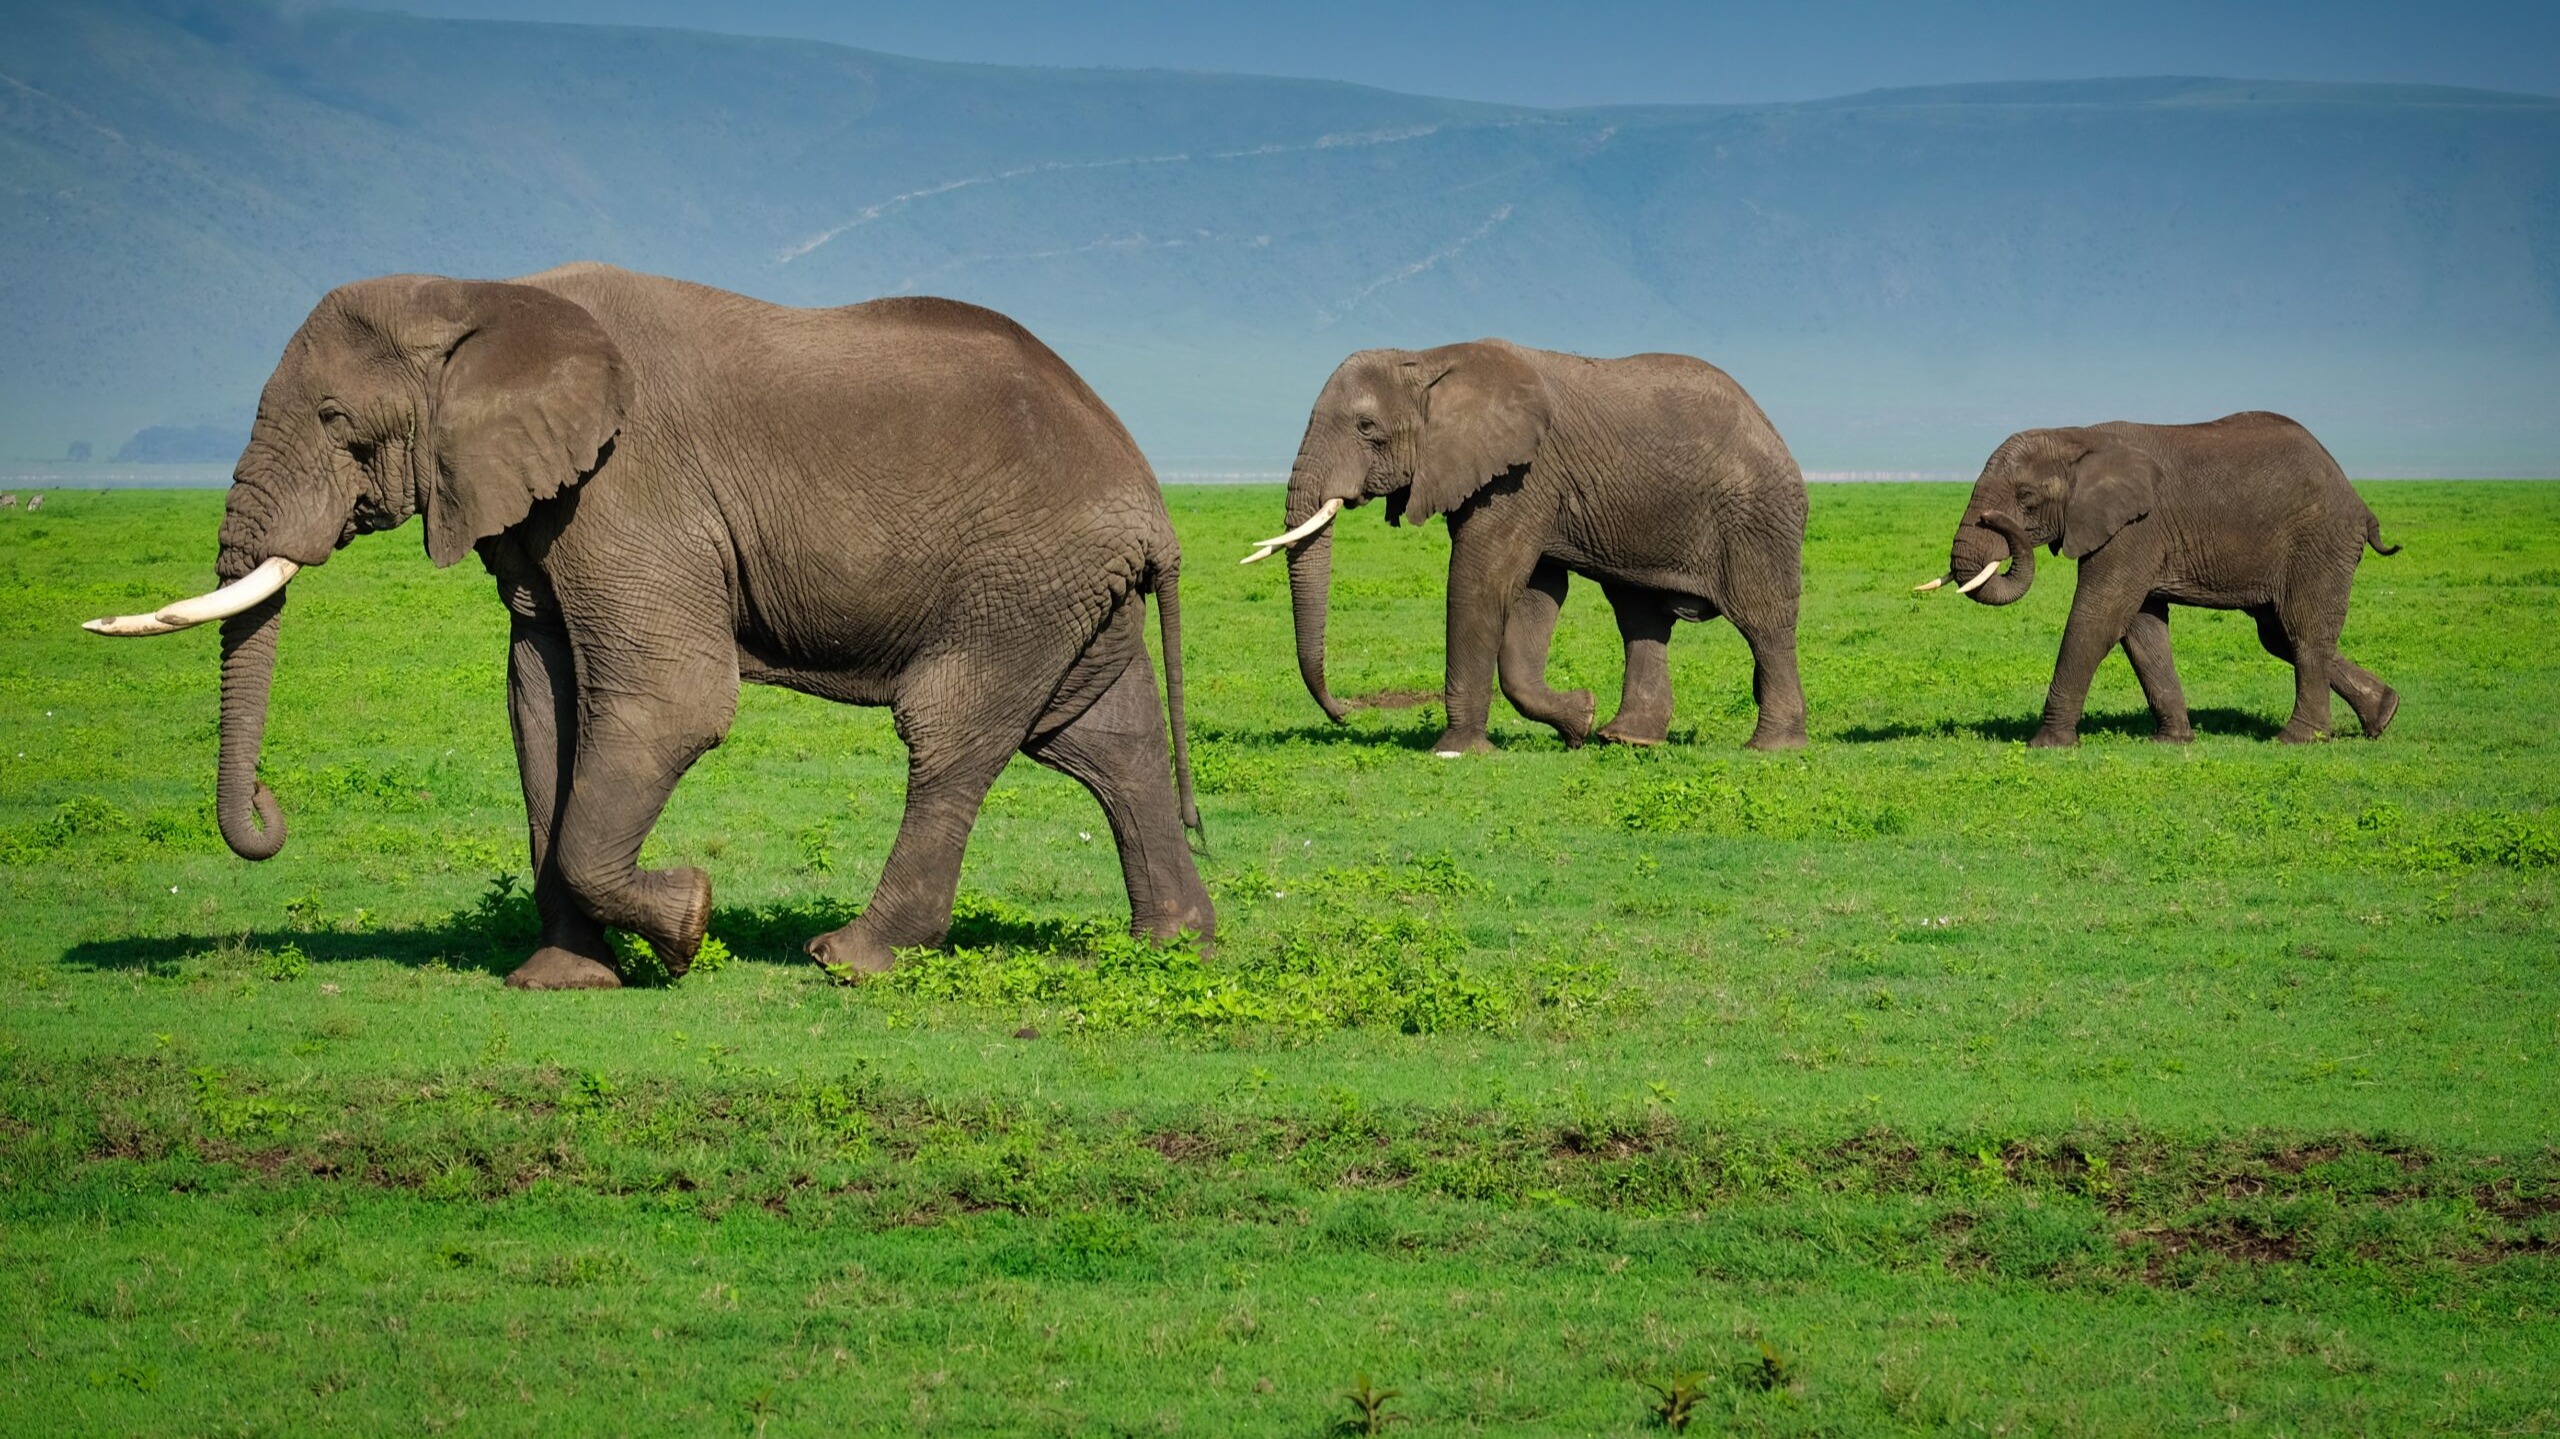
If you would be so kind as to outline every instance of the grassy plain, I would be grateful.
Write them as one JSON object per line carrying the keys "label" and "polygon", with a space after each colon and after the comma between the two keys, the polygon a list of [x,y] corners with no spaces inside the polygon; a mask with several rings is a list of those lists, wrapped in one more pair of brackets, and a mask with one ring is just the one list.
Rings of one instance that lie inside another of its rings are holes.
{"label": "grassy plain", "polygon": [[[761,689],[679,792],[650,853],[712,870],[727,961],[672,987],[526,997],[497,983],[524,949],[519,810],[504,722],[501,612],[473,564],[432,572],[405,533],[366,541],[294,585],[266,763],[294,830],[280,859],[243,865],[210,828],[215,637],[107,644],[72,626],[199,587],[220,496],[58,493],[0,528],[0,1431],[1325,1433],[1365,1375],[1411,1433],[1634,1433],[1685,1382],[1696,1433],[2548,1432],[2560,1425],[2560,820],[2560,484],[2390,483],[2369,492],[2402,556],[2365,560],[2346,646],[2405,695],[2387,738],[2277,747],[2291,684],[2240,617],[2177,612],[2175,641],[2200,740],[2154,747],[2130,672],[2108,662],[2078,751],[2025,751],[2070,593],[2068,564],[2008,611],[1907,592],[1943,562],[1953,486],[1816,486],[1802,645],[1814,745],[1799,755],[1748,754],[1747,657],[1729,628],[1682,627],[1674,745],[1572,753],[1496,705],[1497,756],[1437,762],[1429,705],[1323,724],[1289,665],[1284,575],[1232,563],[1279,511],[1270,488],[1179,488],[1193,730],[1223,935],[1211,959],[1112,942],[1124,904],[1101,816],[1069,781],[1021,762],[1000,782],[972,843],[957,948],[860,990],[829,988],[796,949],[867,893],[899,807],[904,758],[884,716]],[[1337,694],[1437,690],[1444,534],[1386,530],[1363,512],[1342,530],[1332,652]],[[1589,586],[1567,605],[1554,676],[1615,694],[1615,631]]]}

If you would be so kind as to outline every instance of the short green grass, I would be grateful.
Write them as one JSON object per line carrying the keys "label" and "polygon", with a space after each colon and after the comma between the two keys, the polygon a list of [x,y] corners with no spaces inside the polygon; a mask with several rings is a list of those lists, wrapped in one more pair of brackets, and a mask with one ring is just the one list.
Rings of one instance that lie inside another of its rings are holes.
{"label": "short green grass", "polygon": [[[527,997],[497,983],[525,946],[519,811],[503,709],[503,616],[474,564],[433,572],[405,533],[367,541],[294,585],[265,767],[294,824],[285,855],[259,867],[230,858],[210,829],[215,637],[106,643],[73,625],[200,587],[219,496],[55,493],[40,516],[0,513],[0,1321],[0,1430],[106,1432],[1634,1433],[1661,1429],[1675,1390],[1687,1433],[2551,1432],[2560,1355],[2560,754],[2560,484],[2392,483],[2369,492],[2402,556],[2365,561],[2346,645],[2406,697],[2384,741],[2275,746],[2292,687],[2240,617],[2178,612],[2175,635],[2199,742],[2161,749],[2120,660],[2103,670],[2077,752],[2026,751],[2071,586],[2068,564],[2008,611],[1908,591],[1942,565],[1957,487],[1816,487],[1802,644],[1813,747],[1751,755],[1745,652],[1723,626],[1681,629],[1673,746],[1573,753],[1497,705],[1497,756],[1438,762],[1431,707],[1373,707],[1330,727],[1296,684],[1280,568],[1232,563],[1280,510],[1273,489],[1178,488],[1195,749],[1223,931],[1211,955],[1127,944],[1109,837],[1080,789],[1024,762],[999,783],[972,844],[954,947],[860,990],[828,986],[796,944],[854,912],[886,849],[904,763],[885,716],[760,689],[679,793],[650,851],[714,873],[725,960],[672,987]],[[1343,525],[1334,619],[1337,694],[1437,690],[1444,533],[1385,530],[1364,512]],[[1554,678],[1615,694],[1615,629],[1589,586],[1567,606]]]}

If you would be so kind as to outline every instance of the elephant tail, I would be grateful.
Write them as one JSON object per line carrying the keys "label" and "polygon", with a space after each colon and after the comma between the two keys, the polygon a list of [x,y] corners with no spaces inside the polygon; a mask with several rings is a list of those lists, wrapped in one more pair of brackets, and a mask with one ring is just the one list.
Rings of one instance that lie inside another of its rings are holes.
{"label": "elephant tail", "polygon": [[1204,852],[1207,845],[1206,831],[1196,804],[1188,743],[1184,685],[1179,592],[1179,562],[1159,562],[1153,579],[1165,676],[1166,701],[1181,823],[1199,835]]}
{"label": "elephant tail", "polygon": [[2395,555],[2401,552],[2399,545],[2387,545],[2382,542],[2382,519],[2368,509],[2364,514],[2364,543],[2373,546],[2373,552],[2378,555]]}

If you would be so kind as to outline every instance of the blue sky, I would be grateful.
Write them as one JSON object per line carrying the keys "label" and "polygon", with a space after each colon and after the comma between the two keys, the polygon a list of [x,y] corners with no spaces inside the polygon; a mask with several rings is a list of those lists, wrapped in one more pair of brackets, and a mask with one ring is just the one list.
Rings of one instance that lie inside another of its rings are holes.
{"label": "blue sky", "polygon": [[2560,94],[2560,0],[2441,0],[2428,4],[2306,0],[2254,4],[2180,0],[2093,4],[2064,0],[1987,0],[1959,5],[1860,0],[1735,4],[1642,0],[1527,3],[1522,0],[1130,0],[1068,5],[1051,0],[907,0],[894,4],[773,0],[355,0],[362,7],[480,18],[658,25],[816,39],[929,58],[1015,64],[1186,68],[1336,79],[1425,94],[1553,106],[1642,102],[1742,102],[1814,98],[1880,87],[1994,80],[2177,74],[2273,79],[2417,82]]}

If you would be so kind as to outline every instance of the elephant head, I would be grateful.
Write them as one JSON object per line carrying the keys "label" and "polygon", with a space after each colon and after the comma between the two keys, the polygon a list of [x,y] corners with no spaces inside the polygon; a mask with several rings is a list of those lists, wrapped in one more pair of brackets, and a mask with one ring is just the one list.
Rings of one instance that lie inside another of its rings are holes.
{"label": "elephant head", "polygon": [[[2098,430],[2029,430],[2009,437],[1991,456],[1977,481],[1955,535],[1948,574],[1915,587],[1926,592],[1957,578],[1959,592],[1993,607],[2014,603],[2028,592],[2035,578],[2034,549],[2039,545],[2080,560],[2103,546],[2123,527],[2148,515],[2155,500],[2157,471],[2152,459]],[[2004,558],[2010,562],[2008,573],[1998,573]]]}
{"label": "elephant head", "polygon": [[532,285],[396,276],[349,284],[326,295],[288,343],[260,396],[251,435],[236,468],[218,538],[217,590],[148,614],[90,621],[85,627],[109,635],[161,634],[217,619],[222,621],[222,700],[215,810],[225,841],[240,856],[258,861],[279,852],[286,836],[281,809],[256,775],[285,586],[299,569],[320,564],[360,534],[391,528],[422,512],[429,558],[443,567],[602,465],[630,403],[631,386],[622,358],[595,318],[578,305]]}
{"label": "elephant head", "polygon": [[1311,696],[1336,723],[1347,713],[1327,688],[1324,653],[1331,563],[1330,521],[1342,510],[1384,495],[1390,524],[1456,512],[1492,479],[1534,464],[1550,424],[1551,404],[1544,378],[1517,348],[1494,339],[1422,351],[1374,350],[1355,353],[1340,364],[1319,395],[1291,472],[1286,506],[1287,531],[1259,544],[1245,564],[1287,548],[1298,665]]}

